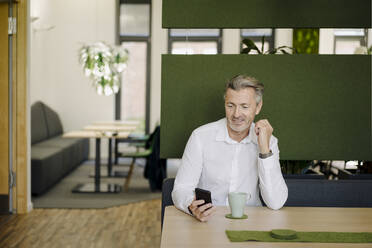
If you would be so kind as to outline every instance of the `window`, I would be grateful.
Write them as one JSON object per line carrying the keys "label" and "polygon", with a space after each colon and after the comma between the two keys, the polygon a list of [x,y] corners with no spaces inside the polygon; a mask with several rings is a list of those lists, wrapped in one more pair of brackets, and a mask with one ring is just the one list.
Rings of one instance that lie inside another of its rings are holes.
{"label": "window", "polygon": [[[247,38],[253,41],[257,47],[261,50],[262,50],[262,39],[263,35],[265,37],[264,48],[263,50],[266,51],[270,50],[274,48],[274,38],[275,30],[273,29],[241,29],[241,40]],[[256,54],[257,54],[257,51],[252,51],[249,53]],[[241,49],[242,49],[246,46],[241,43]]]}
{"label": "window", "polygon": [[365,46],[367,45],[367,41],[368,31],[363,29],[335,29],[334,32],[334,53],[337,54],[354,54],[356,48],[361,46]]}
{"label": "window", "polygon": [[168,52],[172,54],[214,54],[221,53],[222,49],[222,44],[221,29],[171,29],[168,31],[169,37]]}
{"label": "window", "polygon": [[142,128],[147,134],[149,131],[149,93],[150,53],[151,23],[151,5],[150,0],[143,0],[139,1],[131,0],[120,0],[120,4],[118,10],[118,38],[119,44],[125,47],[129,52],[129,58],[126,71],[122,75],[121,84],[121,88],[115,99],[115,118],[125,120],[139,120],[142,124]]}

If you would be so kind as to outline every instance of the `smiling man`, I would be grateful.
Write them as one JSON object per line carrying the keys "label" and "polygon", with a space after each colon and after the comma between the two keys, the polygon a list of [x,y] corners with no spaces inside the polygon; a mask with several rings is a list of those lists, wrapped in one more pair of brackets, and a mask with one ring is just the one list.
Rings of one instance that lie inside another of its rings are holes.
{"label": "smiling man", "polygon": [[244,192],[251,196],[247,198],[246,206],[261,206],[260,193],[265,204],[270,208],[276,210],[283,206],[288,196],[288,190],[280,170],[278,140],[272,135],[273,129],[268,120],[260,120],[254,123],[254,118],[261,111],[264,86],[254,78],[239,74],[227,82],[225,90],[225,110],[226,118],[202,126],[194,130],[189,139],[182,158],[182,163],[177,174],[172,195],[173,201],[176,207],[184,212],[192,215],[200,221],[206,221],[215,213],[215,208],[211,203],[200,206],[204,201],[195,199],[194,189],[197,187],[211,191],[213,205],[228,205],[228,192]]}

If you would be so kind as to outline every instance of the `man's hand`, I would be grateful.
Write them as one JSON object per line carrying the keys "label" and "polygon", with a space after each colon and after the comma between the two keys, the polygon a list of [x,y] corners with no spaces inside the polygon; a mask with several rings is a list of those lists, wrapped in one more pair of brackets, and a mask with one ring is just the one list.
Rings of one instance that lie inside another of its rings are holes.
{"label": "man's hand", "polygon": [[195,218],[202,222],[204,222],[208,221],[211,216],[213,215],[217,208],[210,203],[203,205],[199,207],[197,207],[205,202],[204,200],[197,200],[193,199],[195,200],[189,205],[190,212],[191,211]]}
{"label": "man's hand", "polygon": [[269,153],[270,151],[269,146],[270,142],[270,138],[273,132],[273,129],[267,119],[262,119],[264,120],[259,120],[255,125],[255,132],[258,137],[258,141],[260,152],[260,153],[265,154]]}

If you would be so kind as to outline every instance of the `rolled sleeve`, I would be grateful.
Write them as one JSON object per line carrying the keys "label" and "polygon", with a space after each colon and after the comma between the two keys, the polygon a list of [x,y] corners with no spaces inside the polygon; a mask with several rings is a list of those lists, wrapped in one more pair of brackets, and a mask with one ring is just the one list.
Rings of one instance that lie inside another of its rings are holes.
{"label": "rolled sleeve", "polygon": [[194,131],[188,141],[183,155],[181,165],[178,170],[173,189],[172,194],[172,198],[174,203],[177,208],[183,211],[188,214],[190,214],[188,207],[194,199],[194,190],[197,186],[199,181],[202,170],[202,147],[198,138]]}
{"label": "rolled sleeve", "polygon": [[269,157],[264,159],[258,158],[258,165],[259,185],[262,197],[264,201],[268,207],[275,210],[279,209],[283,206],[287,199],[288,195],[288,190],[281,171],[279,159],[279,151],[277,139],[273,136],[270,142],[270,148],[274,154]]}

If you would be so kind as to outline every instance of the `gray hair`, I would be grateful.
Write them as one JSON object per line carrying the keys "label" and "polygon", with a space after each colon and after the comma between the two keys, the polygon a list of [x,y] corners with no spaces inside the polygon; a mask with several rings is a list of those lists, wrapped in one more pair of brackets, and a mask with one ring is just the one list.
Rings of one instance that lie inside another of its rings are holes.
{"label": "gray hair", "polygon": [[227,90],[230,89],[237,91],[250,87],[255,89],[256,95],[256,104],[260,103],[262,99],[264,90],[264,85],[257,80],[256,78],[244,75],[239,75],[235,76],[226,83],[225,90],[224,98],[225,98]]}

